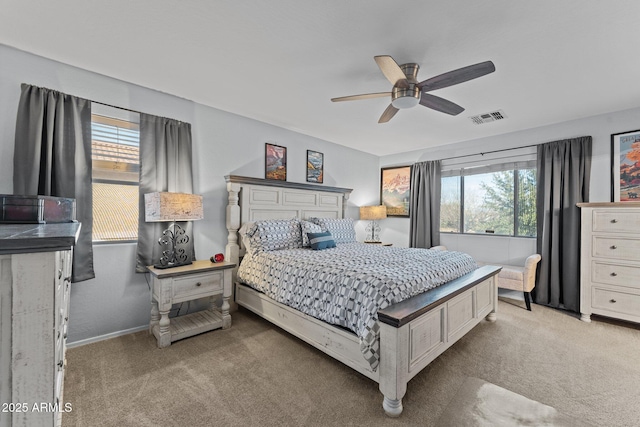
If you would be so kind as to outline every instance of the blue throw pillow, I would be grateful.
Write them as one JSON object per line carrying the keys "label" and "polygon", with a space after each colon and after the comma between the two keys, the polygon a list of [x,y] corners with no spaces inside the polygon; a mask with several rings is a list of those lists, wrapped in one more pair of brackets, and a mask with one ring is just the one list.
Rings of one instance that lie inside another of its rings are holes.
{"label": "blue throw pillow", "polygon": [[319,233],[307,233],[309,239],[310,245],[313,250],[319,250],[336,247],[336,244],[331,235],[331,233],[327,232],[321,232]]}

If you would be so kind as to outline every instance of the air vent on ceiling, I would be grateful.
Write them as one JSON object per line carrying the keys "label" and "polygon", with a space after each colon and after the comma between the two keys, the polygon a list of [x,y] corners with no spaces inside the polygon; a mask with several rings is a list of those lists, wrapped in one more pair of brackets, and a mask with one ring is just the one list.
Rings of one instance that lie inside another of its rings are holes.
{"label": "air vent on ceiling", "polygon": [[507,117],[502,110],[492,112],[478,115],[470,117],[473,122],[478,125],[493,122],[499,120],[505,119]]}

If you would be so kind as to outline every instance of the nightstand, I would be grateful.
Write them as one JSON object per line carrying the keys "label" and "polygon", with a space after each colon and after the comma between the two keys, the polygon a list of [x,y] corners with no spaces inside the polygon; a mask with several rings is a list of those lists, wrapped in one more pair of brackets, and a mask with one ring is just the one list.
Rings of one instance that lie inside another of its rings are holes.
{"label": "nightstand", "polygon": [[[156,337],[159,349],[170,346],[172,342],[211,330],[221,328],[226,329],[231,326],[231,317],[229,313],[229,300],[232,294],[232,270],[236,264],[228,262],[213,263],[208,260],[195,261],[190,265],[165,269],[148,268],[151,275],[151,319],[148,331]],[[173,304],[210,297],[210,305],[208,309],[169,319],[169,313]],[[219,309],[214,302],[216,298],[222,296],[222,304]]]}

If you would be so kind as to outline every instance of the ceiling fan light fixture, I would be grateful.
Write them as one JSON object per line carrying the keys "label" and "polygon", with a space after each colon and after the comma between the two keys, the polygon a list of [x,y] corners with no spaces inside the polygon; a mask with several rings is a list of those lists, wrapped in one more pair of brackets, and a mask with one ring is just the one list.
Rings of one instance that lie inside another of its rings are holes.
{"label": "ceiling fan light fixture", "polygon": [[421,90],[415,85],[411,84],[409,88],[394,87],[392,91],[392,100],[391,104],[398,109],[404,109],[413,107],[417,105],[420,101],[420,96]]}
{"label": "ceiling fan light fixture", "polygon": [[458,115],[464,111],[463,107],[445,99],[431,94],[427,92],[447,87],[468,81],[491,73],[495,71],[495,66],[491,60],[450,71],[420,82],[416,79],[420,66],[415,63],[407,63],[400,65],[389,55],[380,55],[373,57],[382,73],[393,86],[392,92],[373,93],[332,98],[332,102],[357,100],[382,97],[391,95],[391,102],[381,116],[377,123],[387,123],[401,109],[411,108],[419,104],[430,109],[454,116]]}

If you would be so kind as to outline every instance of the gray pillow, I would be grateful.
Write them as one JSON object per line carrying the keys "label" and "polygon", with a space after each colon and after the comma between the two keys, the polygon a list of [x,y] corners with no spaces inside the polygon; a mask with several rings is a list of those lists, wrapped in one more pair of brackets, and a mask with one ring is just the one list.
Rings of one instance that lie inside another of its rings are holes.
{"label": "gray pillow", "polygon": [[282,249],[302,248],[302,238],[298,219],[293,219],[285,219],[263,220],[256,221],[246,234],[250,240],[250,247],[252,252],[261,251],[270,251]]}
{"label": "gray pillow", "polygon": [[324,232],[330,232],[333,238],[336,243],[352,243],[356,242],[356,236],[353,219],[349,218],[336,219],[330,218],[310,218],[309,220],[320,226]]}

